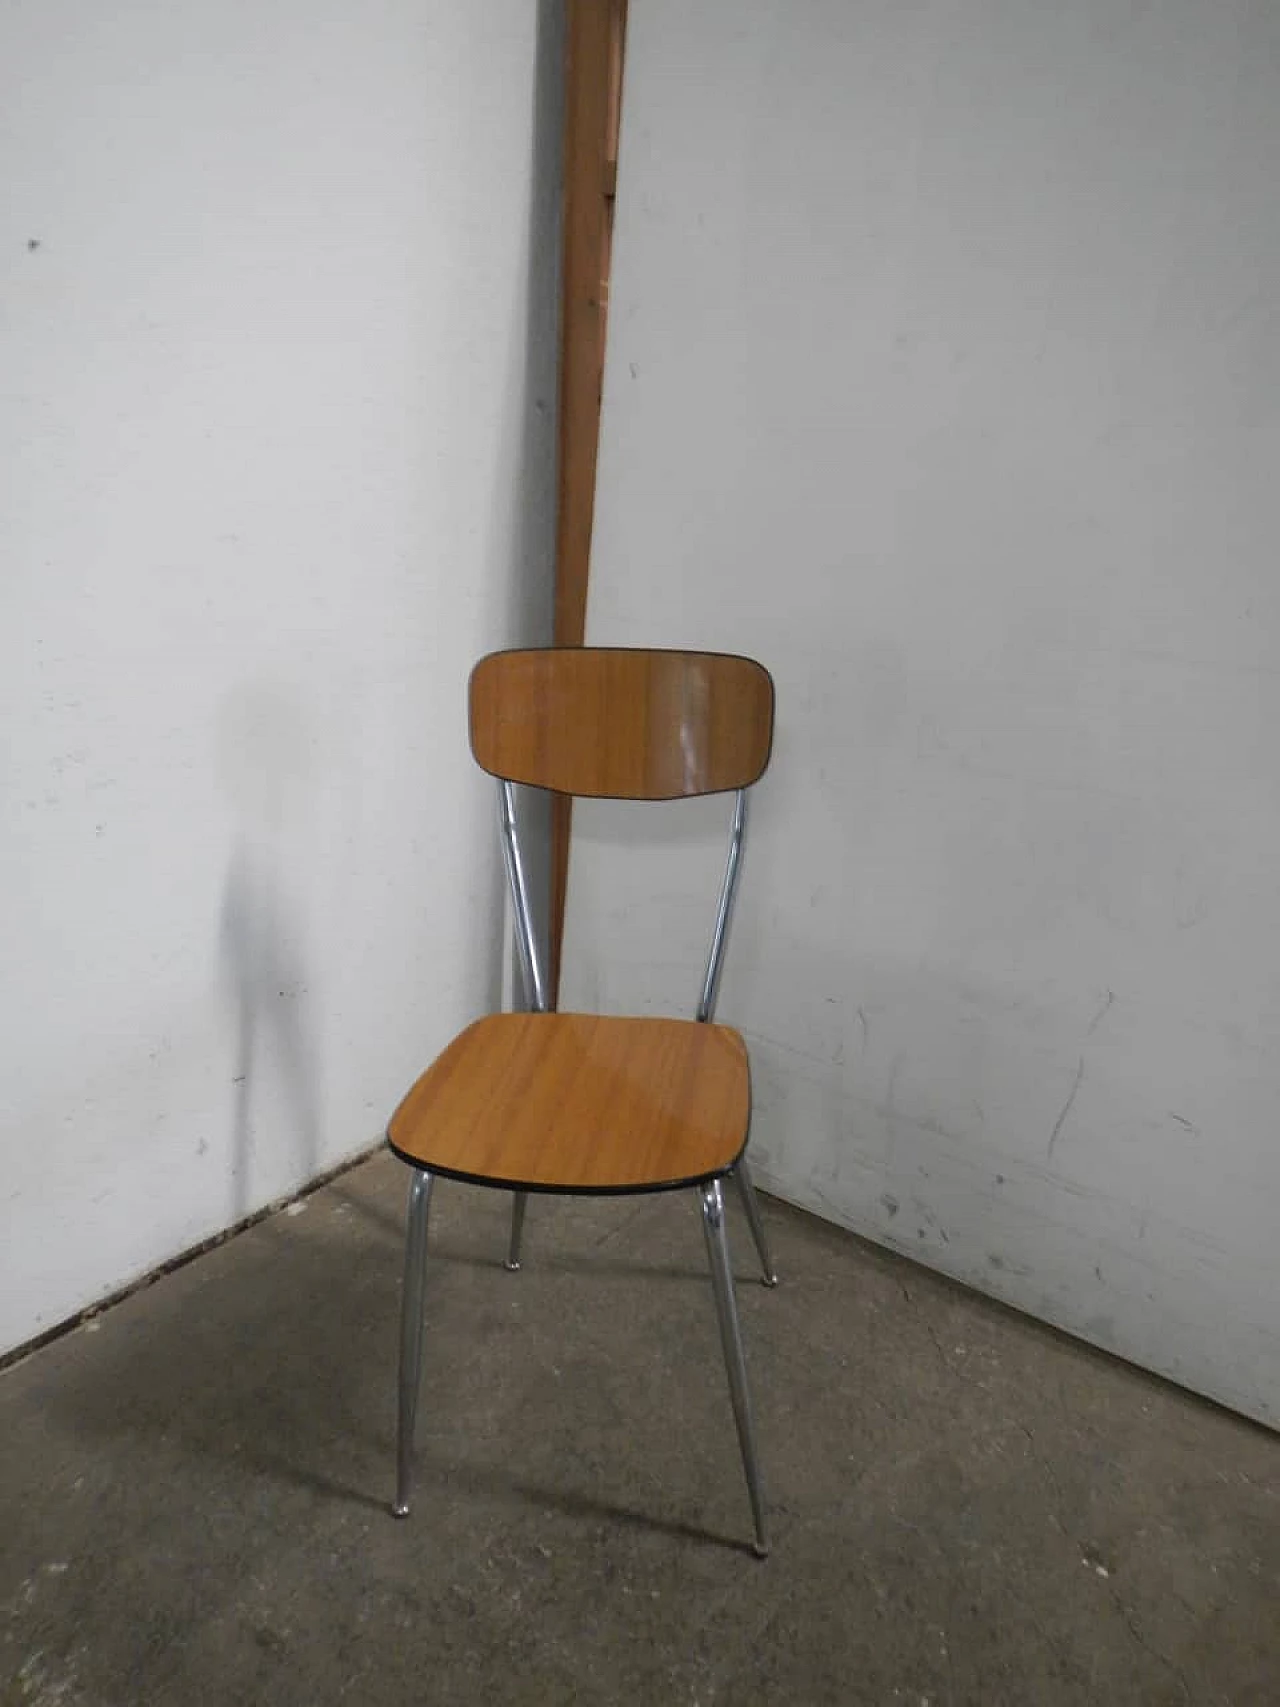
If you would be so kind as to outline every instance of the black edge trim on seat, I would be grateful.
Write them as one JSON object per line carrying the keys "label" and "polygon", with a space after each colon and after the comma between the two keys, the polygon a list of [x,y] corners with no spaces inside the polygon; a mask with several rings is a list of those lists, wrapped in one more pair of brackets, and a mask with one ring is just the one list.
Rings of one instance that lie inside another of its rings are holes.
{"label": "black edge trim on seat", "polygon": [[471,1173],[446,1167],[430,1165],[402,1151],[387,1133],[386,1142],[393,1153],[408,1166],[431,1173],[435,1177],[448,1178],[464,1183],[501,1190],[544,1195],[590,1197],[619,1197],[637,1195],[649,1195],[700,1186],[723,1177],[736,1167],[744,1155],[749,1135],[749,1128],[732,1160],[724,1166],[704,1173],[655,1183],[610,1186],[552,1185]]}

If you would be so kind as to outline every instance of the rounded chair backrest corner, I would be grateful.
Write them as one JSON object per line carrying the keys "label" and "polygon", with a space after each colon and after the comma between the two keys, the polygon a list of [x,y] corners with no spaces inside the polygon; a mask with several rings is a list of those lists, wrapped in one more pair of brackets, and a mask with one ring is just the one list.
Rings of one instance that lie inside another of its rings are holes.
{"label": "rounded chair backrest corner", "polygon": [[468,691],[471,752],[482,769],[501,779],[585,797],[661,800],[748,788],[766,771],[772,750],[775,688],[769,671],[754,659],[735,654],[627,648],[565,647],[498,651],[481,658],[471,672]]}

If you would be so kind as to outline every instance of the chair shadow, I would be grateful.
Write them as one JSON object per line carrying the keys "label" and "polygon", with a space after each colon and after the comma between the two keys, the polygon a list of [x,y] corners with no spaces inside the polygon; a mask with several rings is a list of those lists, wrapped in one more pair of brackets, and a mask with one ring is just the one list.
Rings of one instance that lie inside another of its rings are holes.
{"label": "chair shadow", "polygon": [[340,1177],[329,1182],[324,1189],[339,1200],[343,1208],[352,1212],[369,1227],[390,1236],[396,1243],[397,1251],[404,1237],[405,1226],[403,1214],[394,1213],[350,1190]]}
{"label": "chair shadow", "polygon": [[[345,1462],[362,1462],[378,1432],[376,1409],[368,1400],[371,1375],[377,1372],[390,1414],[398,1263],[390,1250],[370,1263],[362,1240],[353,1266],[350,1234],[295,1235],[295,1222],[271,1217],[123,1302],[104,1317],[93,1341],[68,1360],[48,1398],[52,1417],[70,1426],[72,1440],[129,1441],[129,1462],[145,1467],[151,1454],[136,1451],[137,1441],[162,1443],[197,1463],[266,1478],[374,1506],[380,1502],[338,1468]],[[386,1331],[369,1335],[373,1321]]]}
{"label": "chair shadow", "polygon": [[[643,1278],[648,1280],[711,1284],[709,1272],[705,1267],[649,1264],[629,1258],[611,1260],[597,1256],[565,1254],[553,1251],[530,1251],[527,1241],[522,1253],[521,1272],[511,1276],[511,1285],[518,1286],[522,1274],[540,1272],[561,1275],[575,1275],[601,1280],[612,1278]],[[445,1239],[428,1241],[428,1265],[437,1262],[478,1271],[503,1270],[505,1249],[496,1245],[491,1256]],[[738,1284],[745,1284],[745,1276],[736,1276]]]}
{"label": "chair shadow", "polygon": [[[604,1498],[537,1482],[490,1465],[433,1466],[429,1456],[421,1455],[417,1470],[419,1484],[429,1484],[433,1479],[441,1486],[475,1496],[512,1496],[538,1510],[551,1510],[571,1519],[602,1521],[702,1545],[709,1544],[754,1557],[752,1544],[738,1536],[729,1535],[679,1519],[663,1516]],[[417,1503],[425,1503],[421,1491]],[[407,1520],[413,1522],[413,1510]]]}
{"label": "chair shadow", "polygon": [[[753,1546],[745,1539],[599,1497],[532,1480],[491,1466],[433,1463],[428,1453],[419,1448],[415,1465],[416,1495],[407,1522],[419,1517],[428,1522],[432,1488],[473,1497],[513,1498],[534,1509],[554,1512],[574,1520],[594,1520],[668,1536],[679,1541],[709,1544],[754,1557]],[[394,1523],[390,1485],[384,1498],[330,1475],[308,1470],[284,1458],[267,1455],[258,1466],[304,1492],[379,1513]]]}
{"label": "chair shadow", "polygon": [[[377,1238],[353,1237],[344,1216],[317,1210],[311,1223],[277,1214],[119,1305],[84,1349],[66,1360],[47,1396],[50,1423],[82,1452],[101,1442],[119,1446],[142,1500],[158,1475],[178,1475],[194,1499],[252,1500],[265,1484],[391,1517],[395,1444],[394,1395],[399,1313],[399,1232],[379,1210],[348,1191],[337,1202],[364,1213]],[[441,1460],[424,1441],[418,1447],[416,1474],[421,1505],[429,1507],[433,1489],[511,1499],[572,1518],[597,1520],[750,1553],[744,1539],[629,1504],[538,1480],[506,1465]],[[692,1267],[647,1265],[601,1257],[535,1258],[549,1269],[601,1279],[613,1273],[703,1283],[708,1277]],[[490,1256],[453,1232],[435,1252],[441,1266],[494,1272],[493,1303],[520,1286],[522,1276],[503,1274],[500,1248]]]}
{"label": "chair shadow", "polygon": [[294,1171],[307,1179],[319,1172],[321,1151],[315,1052],[306,1015],[308,975],[301,934],[283,879],[262,854],[242,842],[232,857],[224,887],[221,914],[221,939],[234,1002],[236,1035],[231,1151],[235,1217],[241,1220],[252,1208],[253,1113],[255,1096],[264,1080],[264,1058],[272,1064],[287,1108],[297,1153]]}
{"label": "chair shadow", "polygon": [[312,1471],[280,1456],[263,1455],[254,1467],[280,1481],[286,1483],[306,1494],[384,1514],[392,1521],[392,1502],[390,1492],[382,1499],[369,1490],[318,1471]]}

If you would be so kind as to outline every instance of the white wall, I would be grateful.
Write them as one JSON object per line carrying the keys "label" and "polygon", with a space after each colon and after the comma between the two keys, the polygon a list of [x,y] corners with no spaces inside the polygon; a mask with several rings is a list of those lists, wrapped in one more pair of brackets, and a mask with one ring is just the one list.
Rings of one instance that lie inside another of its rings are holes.
{"label": "white wall", "polygon": [[371,5],[52,0],[0,12],[0,467],[0,724],[0,936],[4,960],[0,1110],[0,1349],[12,1346],[374,1140],[409,1079],[496,988],[500,918],[490,791],[467,757],[464,691],[470,661],[488,646],[542,635],[550,602],[559,56],[557,8],[518,0],[377,0]]}
{"label": "white wall", "polygon": [[[722,1011],[753,1043],[759,1172],[783,1195],[1273,1424],[1280,1416],[1280,798],[1276,767],[1280,714],[1280,196],[1280,12],[1255,4],[896,0],[632,0],[590,625],[593,641],[717,644],[759,654],[776,672],[780,719],[773,771],[761,787]],[[692,1000],[728,814],[720,802],[672,830],[653,879],[631,853],[617,810],[578,814],[566,998],[667,1007]]]}

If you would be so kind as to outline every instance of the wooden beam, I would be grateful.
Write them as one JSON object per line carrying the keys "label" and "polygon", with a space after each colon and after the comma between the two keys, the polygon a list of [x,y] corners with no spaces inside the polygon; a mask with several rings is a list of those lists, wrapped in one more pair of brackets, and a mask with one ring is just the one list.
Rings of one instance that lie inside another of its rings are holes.
{"label": "wooden beam", "polygon": [[[626,0],[567,0],[566,45],[562,303],[559,402],[557,540],[554,634],[556,645],[581,645],[584,641],[607,317],[613,214],[621,104]],[[573,802],[558,796],[553,805],[550,929],[551,988],[554,1001],[558,993]]]}

